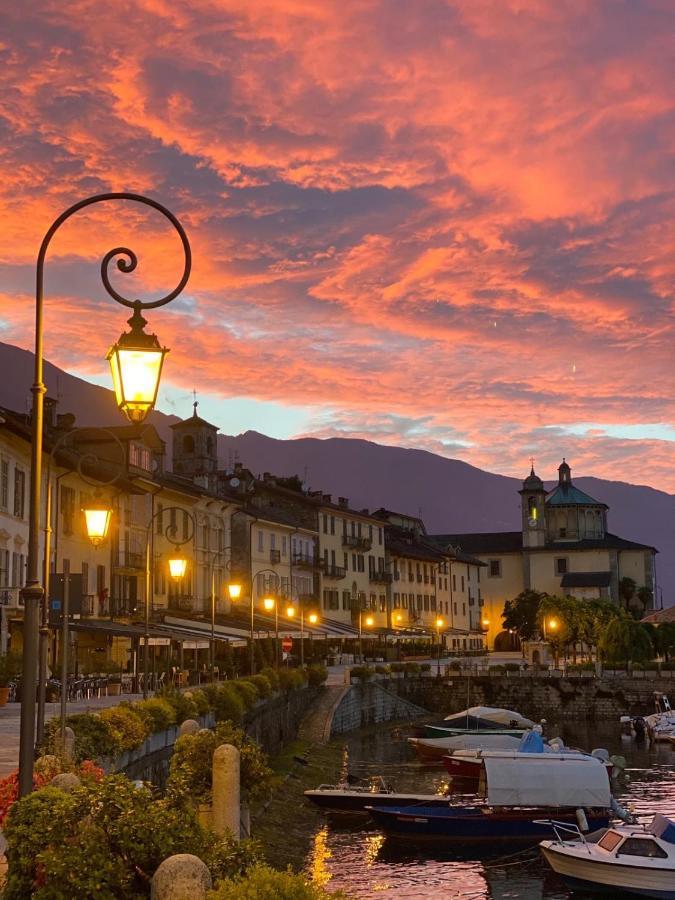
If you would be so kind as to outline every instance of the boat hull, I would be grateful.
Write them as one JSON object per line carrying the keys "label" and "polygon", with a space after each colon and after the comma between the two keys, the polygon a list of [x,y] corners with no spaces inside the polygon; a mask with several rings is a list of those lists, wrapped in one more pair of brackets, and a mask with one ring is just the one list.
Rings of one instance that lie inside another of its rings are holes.
{"label": "boat hull", "polygon": [[[551,834],[551,827],[544,821],[550,818],[576,825],[576,810],[548,809],[539,808],[499,810],[481,806],[440,808],[420,807],[394,808],[371,808],[370,812],[372,819],[390,837],[423,842],[464,844],[488,841],[502,841],[530,843],[537,843]],[[609,826],[609,814],[603,810],[586,810],[589,826],[592,830]]]}
{"label": "boat hull", "polygon": [[428,738],[439,738],[463,735],[505,735],[520,738],[529,729],[519,728],[510,729],[508,728],[474,728],[448,727],[440,725],[425,725],[423,737]]}
{"label": "boat hull", "polygon": [[570,856],[547,843],[541,847],[542,853],[551,867],[570,887],[604,893],[622,893],[666,900],[675,900],[675,875],[672,869],[659,871],[647,866],[619,865],[583,856]]}

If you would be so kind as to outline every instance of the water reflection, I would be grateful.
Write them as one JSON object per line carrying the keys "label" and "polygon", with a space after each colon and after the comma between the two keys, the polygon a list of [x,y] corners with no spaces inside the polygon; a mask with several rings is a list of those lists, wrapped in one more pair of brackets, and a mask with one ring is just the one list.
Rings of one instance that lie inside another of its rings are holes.
{"label": "water reflection", "polygon": [[[331,890],[344,889],[352,898],[395,897],[402,900],[431,897],[504,900],[566,900],[571,896],[562,883],[544,864],[537,849],[517,850],[505,844],[486,847],[440,849],[420,848],[388,842],[380,832],[369,824],[328,820],[317,832],[307,869]],[[549,727],[549,734],[561,734],[567,744],[586,748],[605,747],[612,753],[625,756],[628,764],[625,775],[615,790],[622,803],[631,807],[639,817],[648,820],[655,811],[675,817],[675,751],[668,745],[639,744],[620,735],[617,724],[609,723],[602,728]],[[432,793],[444,783],[445,770],[422,766],[414,760],[406,741],[408,732],[384,729],[350,737],[345,742],[351,772],[364,776],[385,775],[398,789]]]}

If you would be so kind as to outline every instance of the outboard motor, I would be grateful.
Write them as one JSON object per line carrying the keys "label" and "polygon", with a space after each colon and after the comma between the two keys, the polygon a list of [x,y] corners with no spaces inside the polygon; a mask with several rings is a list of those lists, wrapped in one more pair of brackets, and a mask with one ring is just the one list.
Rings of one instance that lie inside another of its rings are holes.
{"label": "outboard motor", "polygon": [[645,720],[642,716],[638,716],[633,719],[632,723],[635,734],[635,738],[639,741],[643,741],[647,734],[647,724]]}

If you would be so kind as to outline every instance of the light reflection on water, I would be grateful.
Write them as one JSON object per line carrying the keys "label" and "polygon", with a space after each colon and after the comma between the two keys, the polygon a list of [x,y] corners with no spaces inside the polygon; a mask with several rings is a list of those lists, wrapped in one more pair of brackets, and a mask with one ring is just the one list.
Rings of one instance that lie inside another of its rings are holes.
{"label": "light reflection on water", "polygon": [[[354,898],[400,898],[406,900],[431,897],[503,900],[566,900],[572,895],[544,863],[537,849],[523,851],[505,844],[461,850],[407,847],[388,842],[373,826],[351,823],[345,826],[326,819],[326,824],[317,831],[307,868],[322,884],[333,890],[342,889]],[[588,729],[580,727],[547,728],[549,735],[562,734],[567,744],[590,749],[601,746],[628,759],[626,773],[614,791],[622,803],[631,807],[641,820],[648,821],[656,811],[675,817],[675,750],[666,744],[653,747],[635,742],[620,735],[617,723],[603,723],[602,728]],[[347,737],[346,742],[352,772],[364,776],[381,774],[393,781],[397,789],[433,793],[443,781],[443,769],[420,766],[415,760],[405,740],[409,732],[384,727],[378,731]]]}

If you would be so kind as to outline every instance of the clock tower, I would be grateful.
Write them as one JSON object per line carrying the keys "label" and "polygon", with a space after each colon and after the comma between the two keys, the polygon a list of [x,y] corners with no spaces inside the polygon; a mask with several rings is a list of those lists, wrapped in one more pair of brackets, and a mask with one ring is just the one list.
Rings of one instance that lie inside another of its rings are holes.
{"label": "clock tower", "polygon": [[546,491],[542,480],[536,475],[532,464],[530,475],[526,478],[520,491],[521,500],[523,542],[523,548],[532,548],[545,547],[546,529],[545,506]]}

